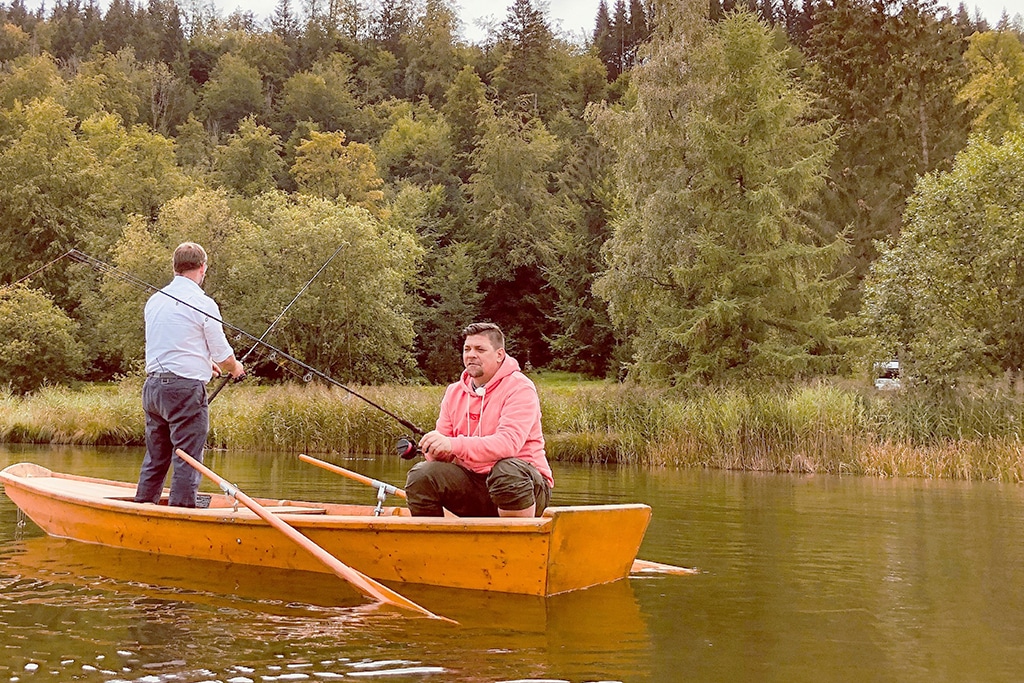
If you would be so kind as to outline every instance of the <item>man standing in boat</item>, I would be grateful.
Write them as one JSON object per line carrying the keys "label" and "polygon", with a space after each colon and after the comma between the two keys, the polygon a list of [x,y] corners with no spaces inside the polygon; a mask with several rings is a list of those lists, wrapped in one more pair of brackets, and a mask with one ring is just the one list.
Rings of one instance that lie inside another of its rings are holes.
{"label": "man standing in boat", "polygon": [[521,372],[518,362],[505,351],[504,335],[494,323],[474,323],[464,329],[463,359],[465,368],[460,380],[446,388],[435,430],[422,437],[419,446],[426,460],[409,470],[406,485],[409,510],[416,516],[442,516],[445,508],[459,516],[538,517],[549,502],[554,482],[545,453],[539,401],[535,384]]}
{"label": "man standing in boat", "polygon": [[147,376],[143,388],[143,406],[146,418],[146,451],[134,500],[143,503],[158,503],[162,492],[165,478],[173,460],[169,505],[194,508],[201,475],[173,453],[179,447],[200,461],[208,434],[209,420],[206,382],[223,371],[237,379],[244,376],[243,364],[237,360],[224,332],[218,305],[201,288],[208,269],[207,253],[199,244],[187,242],[177,246],[173,256],[174,278],[171,283],[150,297],[145,307],[146,367]]}

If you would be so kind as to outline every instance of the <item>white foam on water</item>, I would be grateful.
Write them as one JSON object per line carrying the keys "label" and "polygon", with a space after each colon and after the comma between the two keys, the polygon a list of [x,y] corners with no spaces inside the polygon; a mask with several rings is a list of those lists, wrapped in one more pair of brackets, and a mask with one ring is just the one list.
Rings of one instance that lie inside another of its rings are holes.
{"label": "white foam on water", "polygon": [[407,660],[378,660],[376,661],[366,661],[353,663],[349,664],[354,668],[361,669],[389,667],[400,665],[410,664],[414,663]]}
{"label": "white foam on water", "polygon": [[385,669],[379,670],[351,672],[348,675],[352,677],[375,677],[398,676],[442,673],[446,670],[442,667],[408,667],[396,669]]}

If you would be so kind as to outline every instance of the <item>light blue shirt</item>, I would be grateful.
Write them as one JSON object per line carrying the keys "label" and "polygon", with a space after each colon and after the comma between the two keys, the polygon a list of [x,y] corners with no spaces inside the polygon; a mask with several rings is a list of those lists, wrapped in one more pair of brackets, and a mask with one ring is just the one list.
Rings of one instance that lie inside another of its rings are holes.
{"label": "light blue shirt", "polygon": [[212,361],[222,362],[234,354],[224,332],[219,308],[214,300],[205,294],[198,284],[186,277],[177,275],[170,284],[150,297],[145,307],[146,373],[169,372],[184,377],[208,382],[212,376]]}

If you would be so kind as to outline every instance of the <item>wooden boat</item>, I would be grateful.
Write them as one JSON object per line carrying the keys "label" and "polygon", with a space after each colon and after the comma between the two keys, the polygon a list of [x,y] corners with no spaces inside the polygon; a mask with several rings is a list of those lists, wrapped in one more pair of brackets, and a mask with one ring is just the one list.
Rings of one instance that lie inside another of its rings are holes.
{"label": "wooden boat", "polygon": [[[618,580],[629,575],[652,512],[643,504],[551,507],[540,518],[415,518],[403,507],[384,507],[378,517],[371,506],[265,499],[255,500],[349,566],[377,580],[541,596],[549,596]],[[135,484],[59,473],[31,463],[16,463],[0,471],[0,477],[8,497],[38,526],[51,536],[157,554],[293,570],[324,572],[324,566],[295,544],[284,542],[279,532],[225,494],[211,494],[208,509],[179,508],[162,505],[133,503]]]}

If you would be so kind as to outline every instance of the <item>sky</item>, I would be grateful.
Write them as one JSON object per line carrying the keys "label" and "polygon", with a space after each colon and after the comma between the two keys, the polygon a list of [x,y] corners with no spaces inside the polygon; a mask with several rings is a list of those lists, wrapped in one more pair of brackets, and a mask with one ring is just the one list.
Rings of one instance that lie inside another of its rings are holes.
{"label": "sky", "polygon": [[[593,30],[599,0],[547,0],[548,16],[554,29],[573,38],[590,35]],[[479,23],[498,25],[506,16],[511,0],[461,0],[459,6],[464,36],[474,42],[481,40],[486,34],[486,28]],[[217,6],[227,15],[235,9],[250,11],[265,20],[272,14],[278,0],[215,0]],[[971,14],[976,6],[985,18],[993,25],[997,22],[1005,9],[1009,10],[1010,4],[1004,0],[964,0]],[[939,4],[955,7],[959,5],[960,0],[939,0]],[[611,9],[616,0],[605,0]],[[1010,10],[1011,17],[1022,10]],[[293,2],[293,6],[302,4]]]}

